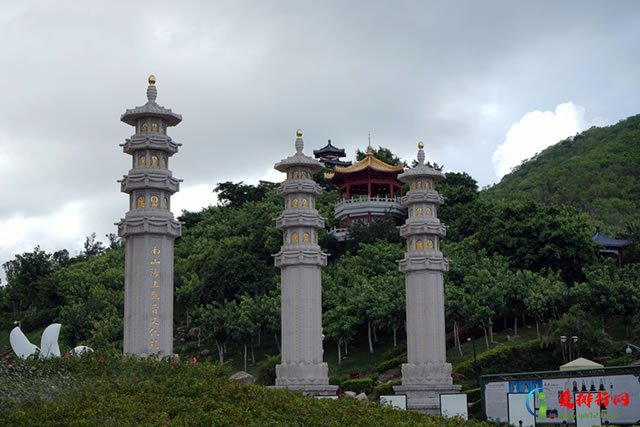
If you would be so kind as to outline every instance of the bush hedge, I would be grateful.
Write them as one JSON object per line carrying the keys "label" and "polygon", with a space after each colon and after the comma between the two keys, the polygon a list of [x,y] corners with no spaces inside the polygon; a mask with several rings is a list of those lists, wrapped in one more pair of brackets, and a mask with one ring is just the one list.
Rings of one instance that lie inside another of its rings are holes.
{"label": "bush hedge", "polygon": [[275,385],[276,375],[276,365],[281,363],[281,355],[272,356],[266,355],[266,358],[257,364],[258,368],[258,374],[257,372],[256,382],[261,385],[268,386]]}
{"label": "bush hedge", "polygon": [[373,389],[374,382],[372,378],[360,378],[356,379],[352,379],[343,381],[342,385],[345,391],[352,391],[358,393],[363,393],[370,394]]}
{"label": "bush hedge", "polygon": [[[551,349],[540,349],[539,340],[535,339],[518,343],[503,344],[495,347],[481,354],[477,358],[478,371],[482,375],[490,374],[524,372],[549,370],[549,366],[558,366],[559,362]],[[474,363],[473,359],[468,359],[454,366],[453,371],[459,374],[463,374],[466,379],[477,382],[477,374],[474,369]]]}
{"label": "bush hedge", "polygon": [[398,379],[399,380],[391,380],[386,382],[382,384],[376,385],[373,390],[373,393],[378,396],[383,395],[391,395],[395,394],[394,389],[393,391],[393,386],[398,385],[400,385],[402,381]]}
{"label": "bush hedge", "polygon": [[[0,384],[29,394],[26,399],[19,391],[16,395],[2,397],[0,404],[0,419],[3,425],[21,426],[42,425],[77,425],[81,426],[110,425],[228,425],[241,426],[262,424],[267,425],[347,425],[360,426],[383,425],[413,425],[446,427],[461,426],[489,426],[477,421],[446,420],[438,417],[431,417],[409,411],[402,411],[365,404],[354,399],[329,400],[306,397],[298,393],[229,381],[227,370],[208,362],[142,359],[117,355],[100,355],[96,353],[79,358],[3,362],[0,366]],[[34,377],[41,377],[42,387],[34,391],[32,387]]]}

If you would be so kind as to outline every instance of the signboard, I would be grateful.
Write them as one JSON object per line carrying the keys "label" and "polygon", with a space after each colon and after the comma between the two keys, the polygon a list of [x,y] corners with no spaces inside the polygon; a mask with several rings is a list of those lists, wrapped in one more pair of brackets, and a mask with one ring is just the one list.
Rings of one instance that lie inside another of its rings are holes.
{"label": "signboard", "polygon": [[[599,405],[588,405],[590,406],[584,405],[578,405],[575,407],[576,413],[576,427],[601,427],[601,410]],[[594,403],[597,397],[597,393],[586,393],[588,396],[588,400]],[[574,393],[574,399],[578,399],[578,393]]]}
{"label": "signboard", "polygon": [[467,421],[468,417],[468,411],[467,394],[463,393],[457,393],[453,394],[440,394],[440,413],[444,418],[459,417]]}
{"label": "signboard", "polygon": [[406,395],[380,395],[380,402],[381,406],[390,406],[397,409],[406,410]]}
{"label": "signboard", "polygon": [[535,416],[535,424],[561,424],[565,421],[569,424],[576,424],[576,411],[585,405],[586,410],[580,413],[588,413],[595,409],[600,412],[601,419],[603,424],[607,421],[612,424],[633,424],[640,420],[640,381],[638,376],[631,374],[587,376],[571,376],[571,371],[557,373],[557,378],[526,378],[522,375],[512,375],[513,380],[488,382],[484,385],[483,395],[485,415],[488,421],[504,422],[508,420],[511,409],[505,397],[509,394],[527,394],[531,396],[528,409],[525,404],[525,410]]}
{"label": "signboard", "polygon": [[535,427],[536,423],[536,417],[527,410],[527,407],[531,405],[534,397],[528,393],[508,393],[507,397],[508,411],[508,421],[510,425],[517,427]]}

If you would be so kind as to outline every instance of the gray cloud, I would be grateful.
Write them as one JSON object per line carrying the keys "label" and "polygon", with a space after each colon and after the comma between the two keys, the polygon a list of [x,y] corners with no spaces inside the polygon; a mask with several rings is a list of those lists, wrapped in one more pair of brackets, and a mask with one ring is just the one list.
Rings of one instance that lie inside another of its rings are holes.
{"label": "gray cloud", "polygon": [[[292,153],[295,128],[303,128],[308,152],[332,139],[352,156],[357,148],[364,149],[370,131],[373,145],[386,146],[408,161],[414,157],[416,140],[425,140],[429,157],[448,168],[467,171],[483,185],[496,181],[491,158],[510,126],[531,110],[551,110],[566,100],[585,107],[587,118],[602,117],[613,122],[637,112],[640,26],[640,7],[633,0],[610,3],[577,1],[488,2],[236,2],[45,2],[3,3],[0,7],[0,36],[4,41],[0,56],[0,178],[5,185],[0,200],[0,225],[15,217],[44,218],[75,201],[102,208],[82,215],[82,235],[101,230],[116,230],[112,225],[126,211],[127,201],[116,182],[131,164],[118,145],[133,131],[118,120],[123,110],[145,103],[146,76],[153,72],[158,78],[158,102],[183,115],[185,121],[169,133],[184,146],[170,166],[187,187],[229,180],[257,181],[279,160]],[[0,261],[13,249],[0,244]]]}

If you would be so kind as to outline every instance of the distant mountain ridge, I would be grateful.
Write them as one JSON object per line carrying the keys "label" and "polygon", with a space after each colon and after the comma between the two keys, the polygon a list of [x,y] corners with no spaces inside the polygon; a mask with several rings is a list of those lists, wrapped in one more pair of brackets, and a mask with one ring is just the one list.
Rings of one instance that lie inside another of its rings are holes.
{"label": "distant mountain ridge", "polygon": [[531,199],[550,204],[565,204],[573,206],[587,213],[601,225],[616,229],[622,229],[632,222],[640,220],[640,115],[635,115],[621,121],[614,125],[600,128],[593,127],[587,130],[547,148],[532,158],[524,162],[507,175],[497,184],[487,190],[487,196],[506,200]]}

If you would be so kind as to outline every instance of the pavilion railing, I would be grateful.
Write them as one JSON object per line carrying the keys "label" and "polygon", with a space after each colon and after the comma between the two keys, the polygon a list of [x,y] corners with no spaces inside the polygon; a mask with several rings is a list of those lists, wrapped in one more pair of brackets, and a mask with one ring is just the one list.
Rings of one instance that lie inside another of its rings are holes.
{"label": "pavilion railing", "polygon": [[344,198],[336,202],[336,207],[344,204],[365,203],[396,203],[400,204],[400,197],[376,196],[353,196],[349,199]]}

